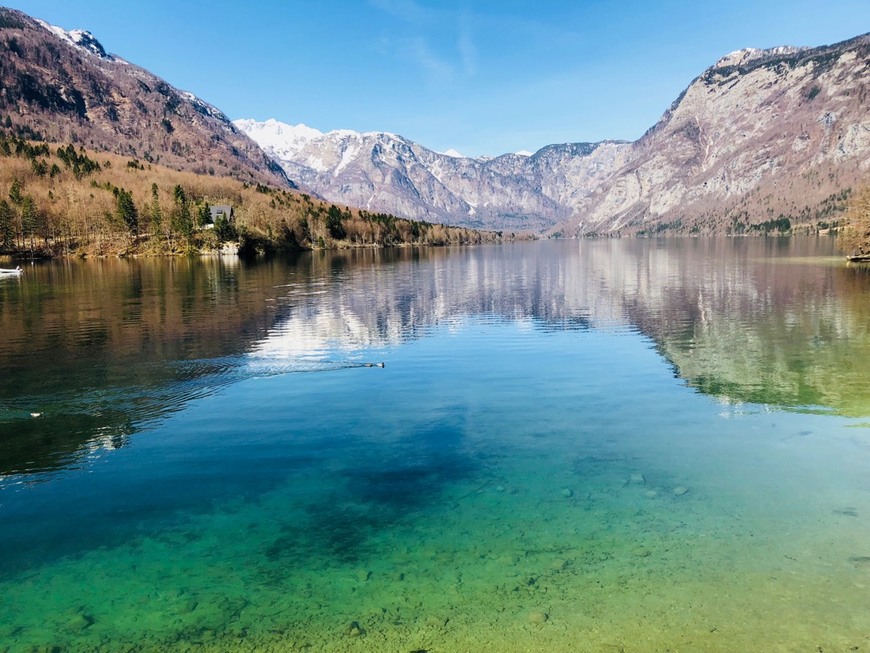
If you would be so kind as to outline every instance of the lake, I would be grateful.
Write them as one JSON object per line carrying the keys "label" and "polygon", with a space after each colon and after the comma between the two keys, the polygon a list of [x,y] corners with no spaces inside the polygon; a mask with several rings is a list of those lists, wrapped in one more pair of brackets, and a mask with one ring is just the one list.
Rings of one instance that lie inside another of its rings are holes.
{"label": "lake", "polygon": [[849,651],[870,646],[870,272],[844,264],[831,239],[722,239],[551,241],[476,248],[319,252],[247,263],[233,258],[71,261],[28,266],[22,278],[0,280],[0,651],[492,651]]}

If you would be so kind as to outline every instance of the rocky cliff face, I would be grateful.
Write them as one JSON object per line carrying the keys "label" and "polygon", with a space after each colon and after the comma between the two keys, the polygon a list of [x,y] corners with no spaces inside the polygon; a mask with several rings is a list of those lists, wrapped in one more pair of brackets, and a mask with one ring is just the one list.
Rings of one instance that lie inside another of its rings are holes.
{"label": "rocky cliff face", "polygon": [[739,51],[726,56],[694,80],[654,127],[635,143],[608,142],[550,145],[529,156],[509,154],[490,159],[471,159],[436,153],[394,134],[336,131],[324,134],[309,128],[245,120],[235,123],[281,163],[287,173],[331,201],[433,221],[477,227],[547,231],[569,235],[671,231],[692,232],[739,232],[784,218],[813,225],[826,217],[850,188],[870,178],[870,114],[867,110],[870,81],[870,34],[831,46]]}
{"label": "rocky cliff face", "polygon": [[744,50],[730,54],[697,77],[651,130],[632,145],[628,159],[597,191],[581,202],[564,228],[569,235],[594,232],[676,229],[701,232],[748,229],[750,225],[781,218],[813,224],[825,215],[829,197],[870,179],[870,113],[867,109],[870,84],[870,34],[835,45],[816,48],[778,48],[770,50]]}
{"label": "rocky cliff face", "polygon": [[93,35],[83,30],[66,31],[10,9],[0,8],[0,111],[22,135],[39,137],[50,142],[80,144],[90,148],[159,163],[172,168],[285,186],[290,183],[282,169],[267,157],[257,145],[241,132],[217,109],[189,93],[177,89],[147,71],[108,53]]}

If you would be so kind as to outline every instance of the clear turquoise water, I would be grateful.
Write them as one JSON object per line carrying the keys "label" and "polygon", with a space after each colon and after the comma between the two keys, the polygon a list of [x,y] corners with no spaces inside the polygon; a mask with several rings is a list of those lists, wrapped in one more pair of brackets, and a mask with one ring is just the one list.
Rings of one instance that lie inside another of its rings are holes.
{"label": "clear turquoise water", "polygon": [[0,650],[123,651],[768,651],[863,650],[870,647],[870,389],[864,372],[870,355],[870,275],[839,263],[828,240],[551,242],[475,249],[317,254],[250,264],[221,260],[70,263],[41,266],[0,287],[0,323],[6,336],[0,352]]}

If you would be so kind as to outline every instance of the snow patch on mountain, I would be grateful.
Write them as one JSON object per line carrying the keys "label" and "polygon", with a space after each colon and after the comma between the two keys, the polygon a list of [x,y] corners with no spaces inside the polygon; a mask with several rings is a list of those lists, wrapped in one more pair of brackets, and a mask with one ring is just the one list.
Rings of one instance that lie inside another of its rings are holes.
{"label": "snow patch on mountain", "polygon": [[212,105],[206,102],[195,95],[187,91],[180,91],[181,95],[191,102],[198,112],[212,117],[226,123],[229,121],[225,114]]}
{"label": "snow patch on mountain", "polygon": [[240,119],[232,122],[236,127],[255,141],[271,156],[281,159],[289,159],[299,153],[310,142],[324,136],[320,131],[302,124],[296,125],[291,125],[272,119],[261,122],[251,119]]}
{"label": "snow patch on mountain", "polygon": [[773,48],[767,49],[746,48],[732,52],[719,59],[712,68],[716,69],[733,66],[744,66],[755,61],[777,57],[788,56],[810,49],[805,47],[781,46]]}
{"label": "snow patch on mountain", "polygon": [[359,154],[362,146],[361,139],[352,138],[350,143],[347,143],[341,155],[341,159],[333,170],[333,177],[338,177],[339,173],[350,165]]}
{"label": "snow patch on mountain", "polygon": [[291,159],[309,146],[317,142],[337,142],[352,141],[360,143],[367,139],[405,140],[392,132],[361,132],[345,129],[333,130],[325,133],[304,124],[292,125],[271,118],[264,121],[257,121],[253,119],[238,119],[232,122],[237,128],[258,143],[264,150],[280,159]]}
{"label": "snow patch on mountain", "polygon": [[38,24],[75,47],[83,51],[100,58],[112,61],[116,59],[111,55],[107,54],[101,43],[89,31],[77,29],[68,31],[60,27],[52,25],[40,19],[35,19]]}

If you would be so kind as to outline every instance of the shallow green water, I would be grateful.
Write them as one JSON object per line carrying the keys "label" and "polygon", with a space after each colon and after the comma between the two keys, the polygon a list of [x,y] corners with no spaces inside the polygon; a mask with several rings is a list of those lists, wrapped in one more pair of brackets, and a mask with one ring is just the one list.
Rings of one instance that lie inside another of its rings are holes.
{"label": "shallow green water", "polygon": [[248,265],[232,260],[65,263],[28,269],[22,280],[0,280],[0,651],[232,651],[841,651],[870,649],[870,274],[841,264],[829,240],[540,242],[477,249],[315,254]]}

